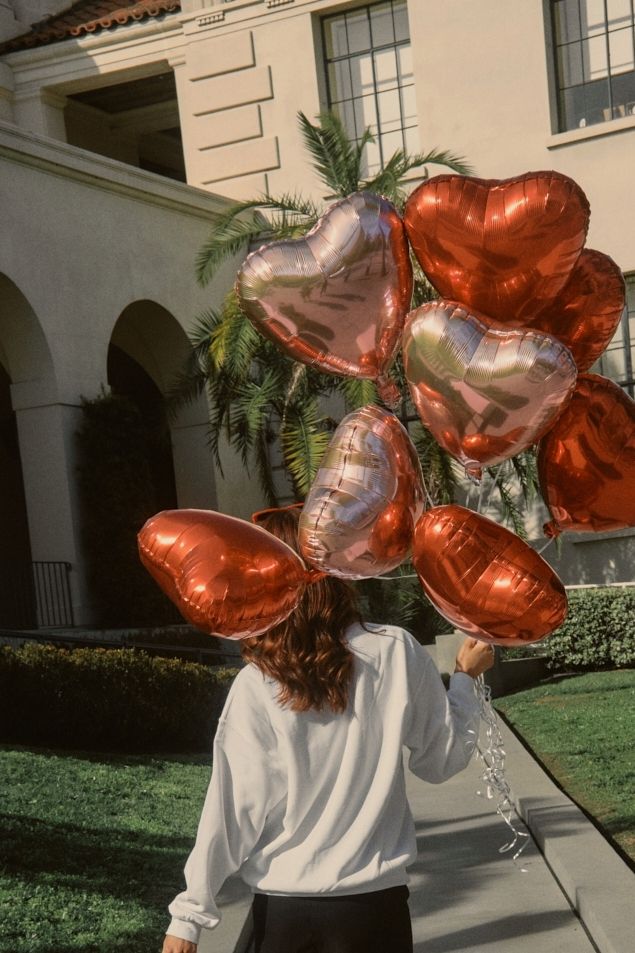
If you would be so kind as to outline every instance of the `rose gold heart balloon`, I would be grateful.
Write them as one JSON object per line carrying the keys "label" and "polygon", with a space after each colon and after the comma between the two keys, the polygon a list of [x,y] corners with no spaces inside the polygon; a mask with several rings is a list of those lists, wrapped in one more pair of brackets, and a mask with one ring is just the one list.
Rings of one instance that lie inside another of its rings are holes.
{"label": "rose gold heart balloon", "polygon": [[423,510],[423,484],[419,460],[407,432],[394,415],[374,405],[369,405],[346,416],[335,431],[303,508],[299,525],[299,549],[308,563],[335,576],[351,579],[359,579],[381,575],[396,567],[409,555],[415,522]]}
{"label": "rose gold heart balloon", "polygon": [[515,455],[535,442],[553,423],[568,401],[575,385],[576,366],[567,348],[551,335],[524,329],[509,329],[485,317],[468,311],[457,303],[441,300],[426,304],[408,314],[403,339],[403,360],[412,399],[421,418],[439,444],[463,464],[469,473],[477,475],[483,466],[490,466]]}
{"label": "rose gold heart balloon", "polygon": [[555,172],[536,172],[505,180],[485,180],[455,175],[440,175],[425,182],[412,193],[406,205],[404,220],[409,239],[423,270],[440,294],[503,322],[511,319],[519,323],[541,311],[550,304],[566,283],[585,242],[589,219],[589,204],[583,192],[572,179]]}
{"label": "rose gold heart balloon", "polygon": [[272,242],[248,256],[238,275],[237,291],[242,308],[260,332],[271,340],[293,359],[331,373],[378,380],[380,386],[387,386],[385,374],[395,355],[412,294],[412,272],[403,224],[393,205],[384,198],[368,192],[357,192],[331,206],[312,230],[304,238]]}
{"label": "rose gold heart balloon", "polygon": [[484,517],[457,505],[434,507],[423,514],[416,526],[413,555],[413,562],[425,593],[441,614],[458,628],[480,640],[506,646],[521,645],[538,641],[548,635],[564,621],[567,609],[566,593],[560,580],[546,561],[514,533]]}
{"label": "rose gold heart balloon", "polygon": [[545,527],[545,534],[556,537],[561,531],[611,531],[635,525],[635,403],[613,382],[598,375],[585,374],[580,376],[571,402],[554,427],[541,441],[538,454],[538,468],[542,494],[553,518]]}
{"label": "rose gold heart balloon", "polygon": [[259,635],[285,619],[297,605],[309,576],[299,556],[287,545],[259,527],[236,518],[211,511],[186,509],[161,512],[147,521],[138,535],[139,550],[142,563],[190,624],[213,634],[234,640]]}
{"label": "rose gold heart balloon", "polygon": [[603,352],[611,340],[623,313],[625,302],[625,283],[621,271],[612,259],[600,252],[584,248],[567,283],[549,307],[539,315],[525,322],[526,326],[552,334],[565,344],[571,351],[579,371],[584,371],[591,367]]}

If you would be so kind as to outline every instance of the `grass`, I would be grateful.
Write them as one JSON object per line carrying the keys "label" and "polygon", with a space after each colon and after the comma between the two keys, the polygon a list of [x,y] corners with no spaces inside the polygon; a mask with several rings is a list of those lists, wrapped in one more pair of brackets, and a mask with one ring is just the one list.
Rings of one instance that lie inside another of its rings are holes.
{"label": "grass", "polygon": [[0,952],[10,953],[154,953],[160,949],[169,918],[166,907],[183,885],[182,869],[193,840],[210,772],[209,756],[108,756],[0,746],[0,791],[3,829],[0,850]]}
{"label": "grass", "polygon": [[572,677],[497,699],[495,703],[568,795],[596,820],[606,835],[616,843],[631,860],[635,861],[635,669],[588,674]]}

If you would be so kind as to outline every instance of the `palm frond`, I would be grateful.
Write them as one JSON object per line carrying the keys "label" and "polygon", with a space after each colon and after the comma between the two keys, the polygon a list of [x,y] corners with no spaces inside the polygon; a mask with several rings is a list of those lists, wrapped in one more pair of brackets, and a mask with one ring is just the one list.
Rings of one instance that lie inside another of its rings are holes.
{"label": "palm frond", "polygon": [[347,411],[351,411],[373,403],[377,403],[377,390],[375,384],[372,380],[359,378],[344,378],[341,383],[339,388],[343,394],[346,402]]}
{"label": "palm frond", "polygon": [[272,408],[272,402],[280,392],[280,382],[279,375],[276,369],[270,369],[265,374],[262,381],[242,381],[239,392],[230,409],[232,428],[232,443],[240,451],[243,461],[247,466],[249,459],[249,453],[261,432],[266,429],[266,424]]}
{"label": "palm frond", "polygon": [[352,144],[340,119],[335,113],[326,111],[320,114],[318,124],[312,124],[302,111],[298,113],[298,119],[305,145],[313,159],[313,167],[322,181],[336,196],[344,197],[359,188],[359,168],[355,148]]}
{"label": "palm frond", "polygon": [[285,193],[276,197],[266,194],[230,205],[227,209],[212,216],[210,236],[203,245],[196,259],[196,275],[200,284],[205,285],[212,279],[216,271],[224,262],[248,248],[249,244],[257,240],[264,242],[278,237],[276,221],[272,222],[262,213],[267,209],[279,215],[290,227],[299,228],[304,221],[314,222],[320,214],[315,202],[296,193]]}
{"label": "palm frond", "polygon": [[254,450],[255,462],[260,484],[266,501],[269,506],[278,506],[278,500],[272,474],[268,440],[266,430],[262,429],[258,434],[254,444]]}
{"label": "palm frond", "polygon": [[510,523],[515,533],[526,542],[528,538],[527,532],[525,526],[523,515],[515,500],[512,488],[502,479],[497,486],[497,490],[501,505],[503,519]]}
{"label": "palm frond", "polygon": [[324,427],[324,420],[318,417],[318,401],[314,399],[287,407],[286,417],[281,426],[280,437],[284,462],[293,479],[298,492],[303,497],[308,493],[329,442],[330,434]]}

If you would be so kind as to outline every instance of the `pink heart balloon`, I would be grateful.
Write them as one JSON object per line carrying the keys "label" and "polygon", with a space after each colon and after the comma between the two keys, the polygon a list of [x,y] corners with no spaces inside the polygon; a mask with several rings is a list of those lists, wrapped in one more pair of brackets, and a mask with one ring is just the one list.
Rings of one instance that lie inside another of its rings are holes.
{"label": "pink heart balloon", "polygon": [[304,238],[272,242],[247,257],[238,275],[237,290],[241,307],[261,333],[294,359],[330,373],[379,380],[380,386],[398,347],[405,317],[412,295],[412,271],[403,224],[394,206],[384,198],[368,192],[357,192],[334,204]]}
{"label": "pink heart balloon", "polygon": [[496,464],[517,454],[531,445],[552,425],[571,397],[576,381],[576,366],[568,349],[552,335],[525,329],[510,329],[482,315],[470,312],[457,303],[441,299],[424,305],[410,313],[406,322],[403,343],[404,365],[412,399],[423,423],[428,427],[439,444],[464,465],[468,473],[478,475],[482,467]]}
{"label": "pink heart balloon", "polygon": [[409,555],[416,521],[423,511],[423,481],[416,451],[405,429],[394,415],[373,404],[345,416],[334,433],[303,508],[299,525],[299,549],[306,561],[321,570],[343,578],[356,579],[381,575],[398,566]]}

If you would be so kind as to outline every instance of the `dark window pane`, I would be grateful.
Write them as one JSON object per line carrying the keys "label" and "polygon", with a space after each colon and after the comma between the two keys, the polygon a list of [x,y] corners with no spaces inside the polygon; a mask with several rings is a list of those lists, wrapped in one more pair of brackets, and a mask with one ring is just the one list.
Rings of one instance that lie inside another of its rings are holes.
{"label": "dark window pane", "polygon": [[346,16],[348,32],[349,52],[354,53],[370,50],[371,46],[370,26],[367,12],[366,9],[350,13]]}
{"label": "dark window pane", "polygon": [[394,43],[395,39],[393,28],[393,23],[392,12],[390,3],[382,3],[370,7],[373,46],[376,47],[387,44]]}
{"label": "dark window pane", "polygon": [[586,126],[588,123],[584,89],[584,85],[579,85],[562,91],[560,97],[560,114],[562,128],[566,130]]}
{"label": "dark window pane", "polygon": [[334,57],[347,55],[348,50],[345,19],[343,16],[325,21],[325,30],[324,28],[326,57],[330,59]]}
{"label": "dark window pane", "polygon": [[348,59],[336,61],[328,65],[328,77],[331,102],[335,103],[342,100],[351,98],[352,94],[349,63]]}
{"label": "dark window pane", "polygon": [[409,40],[409,29],[406,0],[396,0],[393,4],[393,13],[395,33],[395,38],[397,42]]}
{"label": "dark window pane", "polygon": [[589,124],[606,121],[612,118],[610,104],[610,94],[609,83],[608,78],[584,85],[586,118]]}
{"label": "dark window pane", "polygon": [[560,80],[560,87],[565,88],[583,83],[584,79],[584,74],[582,54],[582,44],[575,42],[559,48],[557,51],[557,61],[558,73]]}
{"label": "dark window pane", "polygon": [[613,109],[613,118],[619,118],[624,116],[635,115],[635,72],[623,73],[611,78],[611,86]]}
{"label": "dark window pane", "polygon": [[554,5],[554,17],[555,41],[559,44],[581,39],[580,26],[580,13],[578,4],[578,0],[559,0]]}

